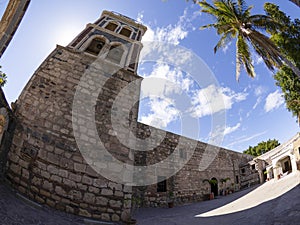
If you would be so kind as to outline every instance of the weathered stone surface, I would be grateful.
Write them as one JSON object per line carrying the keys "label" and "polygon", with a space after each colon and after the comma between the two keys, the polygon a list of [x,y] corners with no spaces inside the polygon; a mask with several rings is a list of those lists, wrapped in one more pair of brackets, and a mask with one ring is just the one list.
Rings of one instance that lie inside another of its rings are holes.
{"label": "weathered stone surface", "polygon": [[[75,48],[79,42],[84,40],[82,36],[78,43],[73,46],[64,47],[58,46],[49,56],[36,71],[18,99],[15,114],[18,122],[8,160],[7,167],[7,176],[11,183],[22,192],[37,200],[59,209],[89,217],[95,217],[108,221],[116,221],[124,220],[128,217],[131,204],[132,193],[140,190],[111,181],[103,177],[88,164],[81,154],[74,136],[75,131],[80,131],[81,140],[94,144],[97,142],[90,129],[94,124],[86,120],[85,115],[77,119],[73,117],[72,110],[75,92],[79,86],[84,90],[88,97],[96,97],[97,101],[93,104],[94,116],[100,140],[109,153],[101,160],[96,160],[101,154],[96,151],[90,154],[95,167],[100,168],[109,168],[118,174],[124,172],[124,166],[113,164],[113,157],[122,162],[138,165],[151,165],[166,159],[179,146],[179,139],[188,139],[168,132],[165,138],[151,151],[144,153],[131,151],[125,143],[121,143],[119,138],[129,141],[129,130],[117,131],[111,121],[112,114],[116,113],[126,120],[136,137],[144,140],[148,138],[155,129],[137,122],[138,114],[138,103],[131,107],[130,103],[139,97],[141,78],[135,74],[136,67],[119,69],[114,75],[105,70],[104,65],[110,65],[107,70],[114,71],[113,67],[103,58],[101,65],[93,64],[96,58],[85,51],[84,47]],[[209,188],[202,184],[203,179],[210,179],[214,177],[218,180],[227,177],[234,181],[239,173],[238,164],[245,159],[243,155],[220,148],[218,154],[207,153],[215,158],[205,171],[199,170],[199,163],[208,144],[197,142],[197,146],[191,158],[177,174],[166,182],[167,189],[162,193],[157,193],[157,185],[150,185],[144,189],[145,198],[149,206],[162,206],[166,203],[167,195],[171,186],[179,201],[183,203],[200,200],[203,195],[209,192]],[[119,34],[115,36],[98,27],[98,31],[111,41],[117,41],[128,44],[129,38],[124,39]],[[175,164],[181,161],[178,159],[187,156],[186,151],[193,141],[188,142],[181,150],[181,155],[174,159]],[[80,86],[79,81],[88,71],[92,78]],[[117,97],[122,99],[119,107],[115,108],[114,104]],[[134,83],[135,89],[125,92],[127,86]],[[102,86],[101,92],[97,93],[98,88],[95,84]],[[131,174],[123,174],[130,180]],[[143,176],[157,176],[157,174],[140,175]],[[23,148],[26,143],[32,148]],[[171,169],[172,165],[166,165],[166,169]],[[130,109],[130,116],[125,112]]]}

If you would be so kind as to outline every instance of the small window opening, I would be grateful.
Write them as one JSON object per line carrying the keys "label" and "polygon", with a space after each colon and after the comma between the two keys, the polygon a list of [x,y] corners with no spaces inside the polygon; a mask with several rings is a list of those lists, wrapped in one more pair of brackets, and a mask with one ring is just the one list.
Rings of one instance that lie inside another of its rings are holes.
{"label": "small window opening", "polygon": [[118,26],[117,24],[109,22],[106,26],[105,28],[112,31],[115,31]]}
{"label": "small window opening", "polygon": [[123,27],[121,31],[120,30],[120,34],[126,36],[126,37],[130,37],[131,33],[131,30],[127,28]]}
{"label": "small window opening", "polygon": [[239,184],[239,176],[236,176],[236,184]]}
{"label": "small window opening", "polygon": [[95,38],[97,39],[93,39],[89,46],[87,47],[86,52],[96,55],[98,55],[101,50],[105,44],[105,42],[103,40],[99,39]]}
{"label": "small window opening", "polygon": [[166,178],[164,177],[158,177],[158,180],[163,180],[157,183],[157,192],[165,192],[167,191],[167,187]]}

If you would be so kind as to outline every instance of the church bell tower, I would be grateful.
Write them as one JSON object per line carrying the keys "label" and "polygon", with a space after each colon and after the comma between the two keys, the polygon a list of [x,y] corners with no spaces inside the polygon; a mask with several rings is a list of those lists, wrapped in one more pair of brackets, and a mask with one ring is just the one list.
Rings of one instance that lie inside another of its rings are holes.
{"label": "church bell tower", "polygon": [[99,20],[92,24],[88,24],[84,30],[68,45],[68,47],[84,52],[93,56],[100,56],[120,66],[128,71],[135,73],[137,72],[137,65],[139,54],[142,48],[141,39],[147,29],[146,27],[134,20],[118,13],[108,11],[104,11]]}
{"label": "church bell tower", "polygon": [[[132,190],[129,186],[103,175],[96,171],[90,162],[84,158],[74,134],[79,131],[81,140],[94,143],[96,139],[83,119],[85,115],[77,119],[75,127],[73,113],[76,91],[80,85],[87,86],[91,91],[87,93],[87,97],[95,96],[96,100],[90,111],[94,111],[94,119],[99,137],[104,147],[110,154],[105,155],[105,160],[99,163],[101,168],[111,168],[113,164],[113,159],[117,158],[120,162],[129,164],[133,162],[131,155],[131,148],[117,139],[117,134],[129,141],[128,130],[114,131],[111,116],[113,114],[123,113],[128,104],[139,99],[140,85],[142,78],[137,75],[137,64],[142,46],[141,39],[147,28],[134,20],[114,12],[104,11],[99,19],[94,24],[88,24],[84,30],[66,47],[58,46],[54,49],[34,73],[19,97],[14,108],[14,112],[17,122],[11,147],[8,153],[7,168],[7,177],[10,183],[23,194],[36,201],[67,212],[107,221],[125,221],[131,206],[123,198],[130,198]],[[125,121],[124,126],[131,128],[136,124],[138,109],[138,104],[134,104],[126,115],[118,117]],[[96,82],[83,83],[82,78],[87,72],[97,78]],[[110,73],[100,65],[108,65],[109,69],[115,66],[120,69]],[[120,96],[123,92],[119,108],[114,108],[114,101]],[[122,174],[123,167],[112,167],[117,175]],[[134,82],[134,86],[130,91],[124,92],[121,91]],[[102,87],[97,94],[93,88],[95,84]],[[94,67],[95,62],[101,62]]]}

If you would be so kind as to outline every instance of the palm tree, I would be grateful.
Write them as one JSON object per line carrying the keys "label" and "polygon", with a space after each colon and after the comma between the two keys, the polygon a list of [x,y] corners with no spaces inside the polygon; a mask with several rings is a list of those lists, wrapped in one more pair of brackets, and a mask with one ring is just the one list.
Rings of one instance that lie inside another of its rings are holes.
{"label": "palm tree", "polygon": [[215,23],[202,26],[201,29],[209,28],[213,27],[221,37],[214,49],[215,54],[218,49],[224,47],[235,38],[236,40],[236,79],[239,80],[241,65],[243,65],[247,73],[250,77],[255,77],[254,67],[252,63],[251,51],[250,47],[252,46],[256,53],[261,57],[268,68],[273,72],[275,68],[280,68],[283,64],[283,62],[289,66],[300,79],[300,73],[299,69],[286,59],[277,46],[266,36],[258,31],[259,30],[265,31],[268,29],[275,29],[281,25],[272,20],[272,18],[266,15],[251,15],[250,12],[253,6],[247,7],[244,0],[216,0],[212,5],[204,1],[199,1],[198,4],[202,7],[201,12],[207,13],[215,17],[216,21]]}

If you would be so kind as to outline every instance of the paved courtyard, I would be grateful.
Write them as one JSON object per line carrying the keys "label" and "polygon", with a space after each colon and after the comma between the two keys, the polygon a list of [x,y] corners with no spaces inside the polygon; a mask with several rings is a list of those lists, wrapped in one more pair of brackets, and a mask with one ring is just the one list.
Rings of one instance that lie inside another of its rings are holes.
{"label": "paved courtyard", "polygon": [[[139,225],[225,225],[296,225],[300,224],[300,173],[287,176],[278,181],[273,180],[258,187],[234,193],[228,196],[223,196],[217,199],[183,206],[176,207],[171,209],[166,208],[160,209],[155,209],[151,208],[145,209],[140,209],[136,216]],[[235,211],[243,207],[245,210],[238,212]]]}
{"label": "paved courtyard", "polygon": [[[176,207],[171,209],[167,208],[151,208],[139,209],[135,216],[138,220],[138,225],[235,225],[296,225],[300,224],[300,185],[296,185],[300,183],[300,173],[296,176],[288,176],[282,179],[278,182],[270,182],[263,185],[231,194],[231,195],[219,197],[218,199],[181,206]],[[81,217],[75,216],[51,209],[45,206],[42,207],[26,201],[17,195],[13,190],[0,183],[0,225],[68,225],[97,224],[113,224],[111,223],[94,223]],[[240,206],[245,208],[252,207],[253,197],[262,202],[259,205],[239,212],[233,212]],[[282,195],[270,200],[271,192],[278,195],[290,188],[292,189]],[[268,201],[263,203],[264,199]],[[228,214],[230,211],[234,213]],[[224,215],[220,214],[227,213]]]}

